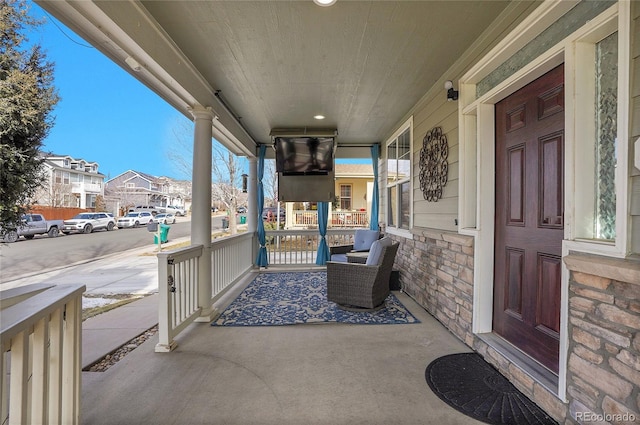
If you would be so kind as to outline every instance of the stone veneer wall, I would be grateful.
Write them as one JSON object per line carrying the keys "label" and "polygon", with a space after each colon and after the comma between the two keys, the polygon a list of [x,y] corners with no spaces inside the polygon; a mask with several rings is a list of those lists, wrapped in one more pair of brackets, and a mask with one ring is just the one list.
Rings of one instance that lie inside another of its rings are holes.
{"label": "stone veneer wall", "polygon": [[474,337],[471,330],[473,299],[473,275],[474,259],[473,238],[459,234],[414,229],[412,239],[389,235],[400,244],[395,265],[400,271],[400,281],[402,289],[460,339],[472,347]]}
{"label": "stone veneer wall", "polygon": [[[570,404],[563,403],[551,392],[483,340],[472,333],[474,251],[473,237],[427,229],[414,229],[413,240],[391,235],[400,245],[395,267],[399,269],[402,289],[460,339],[480,354],[503,374],[521,391],[562,424],[589,423],[640,423],[640,393],[640,282],[640,263],[622,260],[613,260],[617,265],[607,268],[618,272],[615,276],[628,276],[622,280],[616,280],[599,271],[591,274],[573,272],[570,287],[569,368],[567,395]],[[598,422],[604,415],[625,414],[633,415],[633,420]],[[602,257],[590,257],[582,263],[594,268],[612,260]],[[576,255],[564,258],[569,268],[575,268],[572,261]],[[632,270],[626,274],[619,271]]]}
{"label": "stone veneer wall", "polygon": [[609,423],[640,423],[640,262],[574,254],[566,257],[565,262],[571,271],[569,287],[569,346],[567,386],[571,418],[581,423],[591,422],[584,418],[603,419]]}

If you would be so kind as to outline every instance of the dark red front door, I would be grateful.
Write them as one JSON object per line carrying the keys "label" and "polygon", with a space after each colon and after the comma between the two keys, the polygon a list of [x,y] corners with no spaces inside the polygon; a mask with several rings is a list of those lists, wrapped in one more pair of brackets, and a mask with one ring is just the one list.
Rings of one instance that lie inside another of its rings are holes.
{"label": "dark red front door", "polygon": [[494,331],[554,372],[558,373],[561,275],[561,247],[564,225],[564,189],[563,185],[564,139],[564,66],[561,65],[503,100],[496,104],[496,192],[494,288],[494,302],[493,325]]}

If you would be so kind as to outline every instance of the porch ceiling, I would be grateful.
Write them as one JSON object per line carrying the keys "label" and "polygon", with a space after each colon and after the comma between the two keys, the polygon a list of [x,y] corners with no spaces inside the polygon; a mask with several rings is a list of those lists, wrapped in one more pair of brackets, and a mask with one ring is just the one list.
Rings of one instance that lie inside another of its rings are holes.
{"label": "porch ceiling", "polygon": [[[328,128],[338,130],[338,156],[354,156],[355,152],[344,147],[369,145],[388,138],[397,124],[432,86],[442,83],[441,76],[508,5],[511,1],[339,1],[331,7],[319,7],[310,0],[274,1],[98,1],[88,2],[35,0],[44,8],[189,117],[188,108],[196,104],[212,108],[218,118],[214,126],[214,136],[236,153],[254,155],[256,143],[271,143],[270,132],[276,128]],[[136,72],[125,61],[129,56],[141,65]],[[312,117],[319,113],[327,118],[320,122]]]}

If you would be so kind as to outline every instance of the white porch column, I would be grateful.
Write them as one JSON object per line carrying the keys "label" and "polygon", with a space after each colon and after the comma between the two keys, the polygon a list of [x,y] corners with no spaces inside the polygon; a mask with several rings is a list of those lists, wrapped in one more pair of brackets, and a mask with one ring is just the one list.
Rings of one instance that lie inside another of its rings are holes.
{"label": "white porch column", "polygon": [[211,177],[212,171],[212,123],[214,116],[210,108],[205,108],[201,106],[196,106],[191,111],[194,118],[193,168],[192,173],[192,206],[191,229],[191,244],[204,246],[203,255],[200,259],[198,274],[198,305],[202,308],[201,315],[196,321],[201,322],[209,322],[213,320],[213,313],[211,307],[212,290],[211,255],[210,251],[211,245],[211,189],[212,181]]}
{"label": "white porch column", "polygon": [[248,157],[249,165],[248,192],[247,231],[253,235],[253,240],[251,256],[252,262],[254,261],[258,253],[257,228],[257,193],[258,189],[257,174],[257,158],[253,157]]}

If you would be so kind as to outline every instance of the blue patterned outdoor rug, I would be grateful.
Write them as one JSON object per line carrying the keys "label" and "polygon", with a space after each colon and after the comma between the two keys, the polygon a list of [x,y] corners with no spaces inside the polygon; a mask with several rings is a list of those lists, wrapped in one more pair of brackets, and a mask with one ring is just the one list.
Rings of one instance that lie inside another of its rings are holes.
{"label": "blue patterned outdoor rug", "polygon": [[401,303],[393,294],[388,295],[383,308],[373,311],[355,312],[342,310],[335,303],[327,301],[326,290],[326,271],[310,272],[263,273],[258,276],[245,289],[222,313],[212,326],[269,326],[333,322],[357,324],[401,324],[420,323]]}

